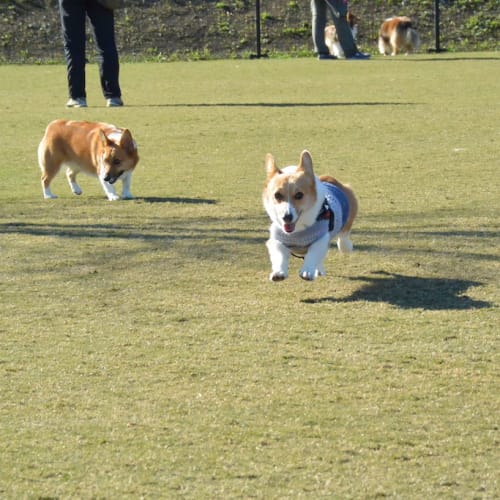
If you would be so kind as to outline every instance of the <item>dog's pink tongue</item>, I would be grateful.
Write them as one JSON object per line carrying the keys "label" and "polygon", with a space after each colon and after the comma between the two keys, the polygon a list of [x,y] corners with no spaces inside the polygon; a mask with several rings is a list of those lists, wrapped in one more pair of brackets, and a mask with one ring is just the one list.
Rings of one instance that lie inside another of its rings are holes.
{"label": "dog's pink tongue", "polygon": [[284,228],[285,232],[290,233],[292,233],[293,232],[295,228],[295,224],[293,223],[287,223],[289,224],[284,224]]}

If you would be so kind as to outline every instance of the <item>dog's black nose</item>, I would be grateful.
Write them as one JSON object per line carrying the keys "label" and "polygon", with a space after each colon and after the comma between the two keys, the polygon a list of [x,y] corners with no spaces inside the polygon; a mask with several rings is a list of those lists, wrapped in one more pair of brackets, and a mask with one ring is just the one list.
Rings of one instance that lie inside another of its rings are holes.
{"label": "dog's black nose", "polygon": [[291,213],[287,212],[283,217],[283,221],[286,223],[288,223],[292,222],[293,218],[293,215]]}
{"label": "dog's black nose", "polygon": [[111,173],[106,174],[105,178],[104,176],[104,181],[111,183],[109,184],[114,184],[123,173],[123,170],[116,175],[112,175]]}

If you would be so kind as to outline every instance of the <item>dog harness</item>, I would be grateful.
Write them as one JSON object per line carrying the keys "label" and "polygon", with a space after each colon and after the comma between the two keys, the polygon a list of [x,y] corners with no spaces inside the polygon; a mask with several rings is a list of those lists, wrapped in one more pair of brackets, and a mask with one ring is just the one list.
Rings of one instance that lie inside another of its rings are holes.
{"label": "dog harness", "polygon": [[334,185],[324,182],[323,184],[326,188],[326,194],[324,203],[318,215],[314,224],[301,231],[289,233],[284,232],[277,223],[272,223],[270,229],[270,237],[279,241],[292,251],[294,255],[301,256],[305,255],[309,246],[329,232],[332,240],[343,228],[349,215],[349,202],[347,197],[341,189]]}

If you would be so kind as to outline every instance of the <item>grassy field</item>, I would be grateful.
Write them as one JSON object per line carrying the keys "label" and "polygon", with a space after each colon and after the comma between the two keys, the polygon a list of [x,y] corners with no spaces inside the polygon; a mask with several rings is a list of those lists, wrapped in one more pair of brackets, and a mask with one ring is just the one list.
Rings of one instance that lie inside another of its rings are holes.
{"label": "grassy field", "polygon": [[[124,109],[105,109],[95,66],[88,67],[88,109],[67,110],[64,66],[0,66],[0,150],[0,498],[495,498],[500,494],[499,381],[499,126],[498,53],[403,57],[362,62],[304,59],[122,65]],[[356,188],[361,211],[353,232],[354,253],[346,258],[332,249],[326,263],[328,275],[309,284],[298,277],[299,259],[292,261],[290,278],[281,284],[268,282],[270,267],[265,246],[268,224],[261,202],[265,153],[272,152],[280,165],[295,164],[304,148],[310,149],[318,173],[332,173]],[[82,197],[72,196],[62,173],[52,185],[58,200],[43,201],[35,150],[48,122],[55,118],[102,120],[131,128],[142,156],[132,182],[133,201],[107,202],[96,179],[81,177]]]}

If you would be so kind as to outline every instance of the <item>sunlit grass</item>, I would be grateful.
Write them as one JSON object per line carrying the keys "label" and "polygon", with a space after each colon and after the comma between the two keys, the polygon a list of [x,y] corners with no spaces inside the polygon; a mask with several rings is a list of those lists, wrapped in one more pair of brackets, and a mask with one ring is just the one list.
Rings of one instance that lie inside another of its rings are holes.
{"label": "sunlit grass", "polygon": [[[405,498],[493,498],[498,492],[498,261],[498,98],[495,54],[456,55],[324,64],[312,59],[124,65],[121,72],[126,108],[108,110],[98,92],[95,68],[88,69],[89,109],[65,110],[64,66],[0,66],[2,161],[0,171],[1,337],[0,368],[0,497],[336,498],[394,497]],[[328,276],[309,284],[298,278],[299,260],[292,261],[289,280],[270,284],[266,240],[268,222],[261,205],[265,153],[272,152],[280,165],[295,163],[304,147],[310,150],[319,173],[331,173],[354,185],[362,207],[352,235],[356,252],[346,258],[332,248],[326,263]],[[35,152],[47,122],[57,117],[108,121],[131,128],[142,156],[131,184],[136,201],[108,203],[95,179],[82,177],[83,196],[73,197],[62,174],[53,184],[59,200],[43,201]]]}

